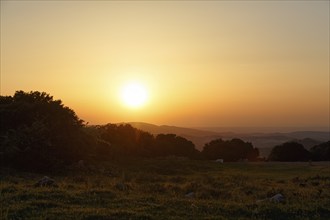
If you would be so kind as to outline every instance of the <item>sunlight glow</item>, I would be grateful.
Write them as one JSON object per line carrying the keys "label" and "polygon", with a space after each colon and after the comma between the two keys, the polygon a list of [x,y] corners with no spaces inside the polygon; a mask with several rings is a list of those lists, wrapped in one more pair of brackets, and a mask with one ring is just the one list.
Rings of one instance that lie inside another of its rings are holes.
{"label": "sunlight glow", "polygon": [[124,104],[129,107],[132,108],[138,108],[143,106],[146,102],[148,98],[148,94],[146,88],[140,83],[136,82],[132,82],[127,84],[122,88],[121,93],[121,98]]}

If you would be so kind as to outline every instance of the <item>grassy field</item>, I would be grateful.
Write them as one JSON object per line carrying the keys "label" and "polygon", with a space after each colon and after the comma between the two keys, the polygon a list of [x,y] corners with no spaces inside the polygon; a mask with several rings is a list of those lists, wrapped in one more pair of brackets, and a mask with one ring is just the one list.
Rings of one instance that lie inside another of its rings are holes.
{"label": "grassy field", "polygon": [[[45,173],[39,174],[18,172],[2,169],[0,194],[1,204],[0,219],[146,219],[330,219],[330,163],[227,163],[221,164],[208,161],[195,161],[177,158],[165,159],[138,159],[105,163],[98,165],[91,164],[82,169],[74,168],[67,172],[55,174]],[[57,187],[34,187],[34,183],[45,175],[52,177],[57,183]],[[285,198],[284,203],[276,203],[266,200],[258,201],[272,196],[280,192]]]}

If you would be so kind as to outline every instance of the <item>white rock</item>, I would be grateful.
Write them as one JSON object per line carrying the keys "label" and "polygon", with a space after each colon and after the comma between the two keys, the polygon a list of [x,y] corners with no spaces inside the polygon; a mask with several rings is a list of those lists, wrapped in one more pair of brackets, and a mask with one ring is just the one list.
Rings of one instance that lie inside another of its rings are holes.
{"label": "white rock", "polygon": [[46,186],[54,186],[56,187],[57,185],[55,181],[55,180],[52,179],[47,176],[44,176],[43,178],[38,181],[38,182],[33,185],[37,187]]}
{"label": "white rock", "polygon": [[219,163],[223,163],[225,161],[222,159],[216,159],[215,162]]}
{"label": "white rock", "polygon": [[281,194],[277,194],[275,195],[269,199],[271,201],[277,203],[284,202],[285,199],[283,195]]}
{"label": "white rock", "polygon": [[195,192],[190,192],[186,194],[185,197],[189,198],[193,198],[195,194],[193,193]]}

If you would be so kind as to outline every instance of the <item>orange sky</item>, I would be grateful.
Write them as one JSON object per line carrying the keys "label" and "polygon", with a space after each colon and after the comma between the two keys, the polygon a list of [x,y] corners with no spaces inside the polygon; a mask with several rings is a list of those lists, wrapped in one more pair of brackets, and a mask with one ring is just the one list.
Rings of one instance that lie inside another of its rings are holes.
{"label": "orange sky", "polygon": [[[44,91],[63,101],[68,106],[75,110],[80,117],[92,124],[114,122],[142,121],[151,123],[184,126],[231,126],[300,127],[308,128],[329,127],[329,1],[245,1],[241,2],[211,1],[207,2],[187,1],[172,2],[160,1],[153,2],[83,1],[1,1],[1,95],[13,95],[16,90],[33,90]],[[130,108],[122,104],[120,93],[124,85],[132,81],[137,81],[144,84],[149,94],[148,102],[140,108]]]}

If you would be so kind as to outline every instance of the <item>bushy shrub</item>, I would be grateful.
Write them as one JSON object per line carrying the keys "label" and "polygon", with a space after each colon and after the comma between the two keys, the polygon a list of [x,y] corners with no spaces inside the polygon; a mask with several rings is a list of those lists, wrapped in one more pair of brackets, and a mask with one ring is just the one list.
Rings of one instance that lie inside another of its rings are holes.
{"label": "bushy shrub", "polygon": [[307,161],[311,159],[311,155],[310,152],[305,149],[303,145],[296,142],[287,142],[280,145],[275,146],[272,150],[270,154],[268,159],[271,161],[286,161],[290,162],[291,161]]}
{"label": "bushy shrub", "polygon": [[182,137],[178,136],[174,134],[160,134],[156,136],[155,141],[153,152],[155,155],[160,156],[180,156],[192,158],[197,158],[199,153],[200,152],[195,149],[195,145],[190,141]]}
{"label": "bushy shrub", "polygon": [[330,141],[328,141],[315,146],[310,149],[310,152],[311,150],[313,160],[322,161],[330,161]]}
{"label": "bushy shrub", "polygon": [[206,144],[205,145],[203,149],[202,154],[205,158],[213,160],[221,158],[225,161],[236,161],[246,159],[252,161],[256,160],[259,155],[259,151],[256,147],[255,149],[252,144],[248,142],[245,142],[240,139],[235,138],[235,139],[225,141],[221,139],[217,139],[210,142]]}

